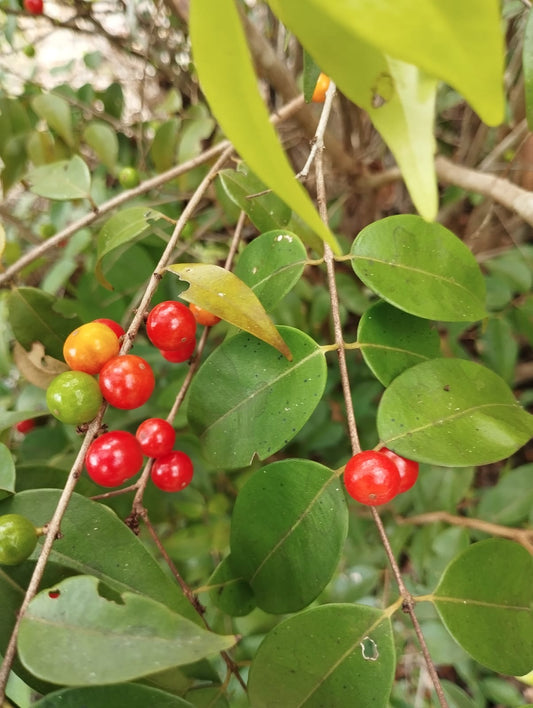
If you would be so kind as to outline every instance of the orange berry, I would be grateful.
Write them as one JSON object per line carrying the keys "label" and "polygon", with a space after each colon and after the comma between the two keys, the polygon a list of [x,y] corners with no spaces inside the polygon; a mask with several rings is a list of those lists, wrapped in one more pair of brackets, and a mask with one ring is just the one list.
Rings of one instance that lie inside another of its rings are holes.
{"label": "orange berry", "polygon": [[63,348],[63,355],[68,366],[75,371],[82,371],[92,375],[98,373],[104,364],[119,353],[120,345],[118,337],[108,325],[98,322],[90,322],[79,327],[68,335]]}
{"label": "orange berry", "polygon": [[189,307],[196,320],[198,324],[206,326],[212,326],[216,324],[220,321],[220,317],[217,316],[198,306],[193,303],[189,303]]}
{"label": "orange berry", "polygon": [[329,86],[330,82],[329,76],[323,73],[320,73],[311,98],[311,101],[317,103],[324,103],[327,90]]}

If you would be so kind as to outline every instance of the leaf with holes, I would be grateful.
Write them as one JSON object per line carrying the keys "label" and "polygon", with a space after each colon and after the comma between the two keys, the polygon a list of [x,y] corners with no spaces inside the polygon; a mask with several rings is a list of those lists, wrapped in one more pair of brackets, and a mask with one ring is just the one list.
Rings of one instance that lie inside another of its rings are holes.
{"label": "leaf with holes", "polygon": [[197,263],[186,263],[169,265],[168,270],[176,274],[180,279],[189,283],[190,287],[180,294],[180,298],[195,304],[226,321],[264,341],[279,351],[288,359],[292,359],[291,351],[281,336],[256,295],[242,280],[233,273],[217,265]]}
{"label": "leaf with holes", "polygon": [[354,604],[328,604],[305,611],[282,621],[270,631],[260,646],[251,665],[249,683],[249,698],[254,708],[323,708],[345,708],[349,706],[387,706],[393,682],[396,663],[393,632],[389,616],[383,611],[373,607]]}
{"label": "leaf with holes", "polygon": [[533,664],[533,558],[523,546],[504,539],[492,538],[472,545],[452,561],[445,571],[432,599],[448,630],[456,640],[475,660],[494,671],[510,675],[522,675],[530,671]]}
{"label": "leaf with holes", "polygon": [[308,606],[330,581],[339,561],[348,526],[348,512],[342,485],[336,473],[315,462],[307,460],[291,459],[273,463],[255,472],[239,493],[232,515],[230,564],[234,571],[244,577],[252,588],[258,607],[273,614],[295,612]]}
{"label": "leaf with holes", "polygon": [[494,372],[476,363],[467,360],[438,358],[411,367],[394,379],[383,395],[378,408],[377,425],[380,438],[386,446],[403,456],[420,461],[447,466],[464,466],[488,464],[509,457],[528,441],[533,434],[533,417],[520,406],[506,383]]}
{"label": "leaf with holes", "polygon": [[320,401],[326,383],[327,371],[325,357],[319,346],[307,335],[294,328],[280,326],[279,331],[293,354],[293,359],[289,362],[268,344],[246,333],[240,333],[223,342],[202,365],[194,378],[189,392],[188,415],[189,423],[200,438],[204,454],[211,463],[219,468],[234,469],[249,465],[256,455],[261,460],[275,453],[287,444],[305,424]]}
{"label": "leaf with holes", "polygon": [[355,239],[351,251],[353,268],[358,277],[385,300],[398,308],[416,316],[434,320],[471,322],[485,317],[485,285],[482,273],[472,253],[453,233],[438,223],[429,223],[414,215],[398,215],[379,220],[364,228]]}
{"label": "leaf with holes", "polygon": [[406,369],[429,359],[440,356],[440,339],[437,331],[426,319],[421,319],[397,309],[382,300],[366,310],[359,323],[357,337],[364,360],[380,382],[387,386],[392,380]]}

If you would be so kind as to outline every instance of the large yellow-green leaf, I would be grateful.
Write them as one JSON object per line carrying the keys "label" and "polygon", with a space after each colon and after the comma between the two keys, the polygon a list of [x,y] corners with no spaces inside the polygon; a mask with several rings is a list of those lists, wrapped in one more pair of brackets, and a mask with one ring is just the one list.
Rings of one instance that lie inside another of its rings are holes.
{"label": "large yellow-green leaf", "polygon": [[336,0],[307,0],[303,13],[301,0],[269,0],[269,4],[286,25],[295,33],[323,70],[329,73],[344,91],[361,71],[365,72],[365,65],[353,63],[356,40],[360,40],[397,59],[416,65],[427,73],[448,83],[463,95],[486,123],[496,126],[504,117],[503,71],[504,67],[504,41],[498,0],[424,0]]}
{"label": "large yellow-green leaf", "polygon": [[322,221],[304,189],[296,180],[292,169],[269,120],[266,108],[260,96],[250,56],[234,0],[192,0],[190,11],[190,30],[194,62],[200,79],[201,86],[220,125],[237,150],[256,175],[277,193],[283,196],[284,201],[308,223],[321,238],[337,250],[336,240]]}
{"label": "large yellow-green leaf", "polygon": [[190,283],[190,287],[180,295],[184,299],[197,305],[217,316],[264,341],[274,347],[290,360],[293,356],[258,298],[249,286],[231,272],[219,266],[199,263],[172,264],[168,269],[184,281]]}

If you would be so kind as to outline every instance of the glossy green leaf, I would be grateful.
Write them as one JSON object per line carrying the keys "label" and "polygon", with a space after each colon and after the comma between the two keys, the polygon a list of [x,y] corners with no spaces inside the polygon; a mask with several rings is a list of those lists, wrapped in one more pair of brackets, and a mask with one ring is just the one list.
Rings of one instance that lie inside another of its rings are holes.
{"label": "glossy green leaf", "polygon": [[[165,604],[173,611],[177,612],[194,621],[198,621],[198,617],[178,587],[164,572],[158,563],[142,543],[109,508],[75,493],[71,500],[61,525],[63,537],[54,543],[50,564],[61,566],[75,572],[94,576],[118,593],[137,592]],[[19,493],[0,503],[0,514],[17,513],[27,517],[37,526],[42,526],[52,518],[61,490],[37,489]],[[95,548],[106,548],[106,553],[95,553]]]}
{"label": "glossy green leaf", "polygon": [[292,439],[309,418],[319,402],[325,387],[327,371],[324,353],[309,336],[298,330],[287,327],[279,327],[280,333],[292,352],[294,358],[289,362],[270,346],[246,333],[240,333],[222,343],[203,364],[195,376],[189,392],[188,417],[191,425],[200,438],[206,458],[218,467],[229,469],[248,466],[256,455],[262,460],[278,451]]}
{"label": "glossy green leaf", "polygon": [[63,160],[54,163],[42,165],[33,169],[27,176],[31,191],[40,196],[56,200],[81,199],[88,198],[90,194],[91,178],[87,165],[80,156],[76,155],[69,160]]}
{"label": "glossy green leaf", "polygon": [[524,79],[526,116],[529,131],[533,130],[533,13],[530,8],[528,15],[523,39],[522,60]]}
{"label": "glossy green leaf", "polygon": [[182,298],[199,306],[230,323],[266,342],[283,354],[287,359],[292,360],[291,351],[274,325],[260,301],[248,285],[233,273],[217,265],[197,263],[172,264],[167,268],[182,280],[189,283],[190,287],[181,294]]}
{"label": "glossy green leaf", "polygon": [[338,564],[348,528],[348,511],[341,482],[336,473],[313,461],[292,459],[276,462],[256,471],[238,494],[232,517],[230,565],[247,579],[254,593],[257,604],[262,610],[275,614],[295,612],[307,607],[319,594],[331,579]]}
{"label": "glossy green leaf", "polygon": [[228,556],[217,566],[208,583],[210,592],[210,596],[215,605],[224,612],[234,617],[239,617],[249,614],[256,606],[253,590],[245,579],[234,572],[231,562],[230,556]]}
{"label": "glossy green leaf", "polygon": [[108,171],[113,172],[117,162],[119,146],[116,132],[106,123],[95,121],[91,121],[84,130],[83,136],[84,140],[92,149],[100,161],[107,167]]}
{"label": "glossy green leaf", "polygon": [[384,444],[400,454],[417,460],[445,466],[463,466],[487,464],[509,457],[528,441],[533,434],[533,417],[520,406],[506,384],[497,374],[474,362],[457,359],[434,359],[408,369],[398,376],[384,393],[378,408],[377,423],[379,435]]}
{"label": "glossy green leaf", "polygon": [[13,494],[15,490],[15,467],[13,459],[9,450],[6,445],[0,442],[0,500]]}
{"label": "glossy green leaf", "polygon": [[126,246],[147,235],[153,223],[162,218],[162,214],[155,210],[138,206],[122,210],[115,214],[104,223],[98,235],[95,274],[98,281],[102,286],[108,289],[113,289],[103,272],[103,258],[116,249]]}
{"label": "glossy green leaf", "polygon": [[[23,665],[39,678],[67,686],[117,683],[134,679],[174,667],[191,663],[229,648],[235,643],[235,637],[217,635],[175,613],[165,606],[145,596],[127,592],[122,593],[119,602],[105,598],[98,593],[98,579],[90,576],[77,576],[64,581],[52,589],[60,594],[52,597],[46,589],[33,599],[22,620],[18,638],[18,652]],[[73,635],[75,635],[75,651],[73,651]]]}
{"label": "glossy green leaf", "polygon": [[510,386],[514,381],[519,350],[519,346],[512,327],[509,321],[501,317],[490,317],[485,321],[482,333],[478,341],[482,362],[489,367],[504,379]]}
{"label": "glossy green leaf", "polygon": [[248,244],[242,252],[234,269],[234,273],[252,289],[267,311],[275,307],[299,280],[304,270],[307,259],[306,250],[299,238],[293,233],[283,230],[273,230],[260,235]]}
{"label": "glossy green leaf", "polygon": [[241,169],[237,170],[228,169],[219,171],[218,176],[225,191],[232,201],[244,211],[258,230],[264,232],[274,229],[286,227],[291,215],[291,210],[284,201],[273,192],[265,189],[265,184],[252,173]]}
{"label": "glossy green leaf", "polygon": [[163,123],[157,128],[150,150],[150,155],[158,172],[166,171],[176,164],[176,151],[178,142],[180,121],[178,118],[174,117]]}
{"label": "glossy green leaf", "polygon": [[304,98],[307,103],[310,103],[320,72],[320,68],[316,63],[308,52],[304,50],[303,53],[303,88]]}
{"label": "glossy green leaf", "polygon": [[494,538],[473,544],[450,563],[433,595],[433,601],[448,630],[456,640],[475,660],[494,671],[511,675],[521,675],[527,673],[533,665],[533,558],[523,546],[508,540]]}
{"label": "glossy green leaf", "polygon": [[271,631],[260,646],[251,666],[249,682],[250,701],[254,708],[345,708],[349,706],[387,706],[394,677],[395,665],[395,647],[390,619],[384,612],[369,606],[350,604],[330,604],[308,610],[284,620]]}
{"label": "glossy green leaf", "polygon": [[[417,66],[430,75],[446,82],[463,95],[486,123],[496,125],[504,119],[503,71],[504,67],[504,34],[502,29],[500,3],[496,0],[471,0],[467,3],[455,0],[443,3],[438,0],[429,0],[422,4],[414,0],[346,0],[340,4],[326,0],[311,0],[306,3],[306,12],[302,13],[300,0],[268,0],[274,11],[299,39],[325,72],[329,74],[349,97],[349,89],[360,81],[359,74],[365,73],[365,65],[357,61],[357,51],[354,45],[362,41],[388,55]],[[329,50],[334,46],[335,52]]]}
{"label": "glossy green leaf", "polygon": [[34,342],[40,342],[44,345],[46,353],[56,359],[63,359],[63,346],[65,338],[81,323],[78,317],[67,318],[58,313],[55,309],[57,298],[36,288],[26,287],[14,288],[10,293],[8,298],[9,320],[15,338],[24,348],[29,349]]}
{"label": "glossy green leaf", "polygon": [[70,106],[66,100],[58,95],[50,94],[42,94],[33,98],[32,103],[32,108],[42,119],[46,121],[50,128],[54,131],[66,142],[69,147],[73,147],[75,144]]}
{"label": "glossy green leaf", "polygon": [[513,526],[517,525],[527,520],[533,507],[533,464],[525,464],[504,474],[495,486],[483,490],[480,502],[475,513],[476,517],[498,524]]}
{"label": "glossy green leaf", "polygon": [[399,215],[385,218],[369,225],[362,230],[354,241],[351,251],[353,257],[352,266],[358,277],[370,288],[391,304],[409,313],[420,317],[444,321],[475,321],[485,317],[485,286],[483,276],[473,255],[460,239],[439,223],[428,223],[416,215]]}
{"label": "glossy green leaf", "polygon": [[140,684],[133,683],[104,686],[91,686],[62,689],[49,694],[32,704],[32,708],[80,708],[102,708],[106,706],[117,708],[174,708],[191,708],[193,704],[183,699],[161,690]]}
{"label": "glossy green leaf", "polygon": [[[267,111],[258,90],[257,81],[235,3],[231,0],[195,0],[190,9],[190,32],[194,62],[202,88],[221,127],[242,157],[258,177],[267,185],[283,196],[284,201],[312,227],[320,238],[338,250],[335,238],[320,218],[307,193],[298,182],[269,120]],[[243,101],[235,100],[235,96],[247,97]],[[231,76],[231,91],[227,88]]]}
{"label": "glossy green leaf", "polygon": [[406,369],[429,359],[440,356],[440,339],[437,331],[427,320],[421,319],[397,309],[381,300],[366,311],[359,322],[357,337],[364,360],[377,378],[386,386],[390,384],[392,380]]}

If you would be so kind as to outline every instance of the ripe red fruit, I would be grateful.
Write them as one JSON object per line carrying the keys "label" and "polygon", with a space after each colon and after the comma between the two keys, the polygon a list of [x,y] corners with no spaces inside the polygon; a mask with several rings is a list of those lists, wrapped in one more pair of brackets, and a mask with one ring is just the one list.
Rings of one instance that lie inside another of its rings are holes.
{"label": "ripe red fruit", "polygon": [[195,317],[187,306],[177,301],[164,301],[153,308],[149,313],[146,324],[147,335],[154,346],[163,351],[177,350],[185,344],[195,339],[197,325]]}
{"label": "ripe red fruit", "polygon": [[125,331],[120,324],[113,320],[106,318],[99,318],[93,321],[104,324],[111,328],[118,338],[119,338],[125,334]]}
{"label": "ripe red fruit", "polygon": [[371,506],[376,506],[384,504],[392,500],[398,493],[400,485],[400,474],[396,465],[389,457],[381,452],[371,451],[363,451],[353,456],[346,465],[344,472],[344,484],[349,495],[360,503]]}
{"label": "ripe red fruit", "polygon": [[35,15],[39,15],[43,13],[43,0],[24,0],[23,4],[25,9],[30,13]]}
{"label": "ripe red fruit", "polygon": [[163,491],[170,492],[176,492],[181,490],[190,484],[193,476],[193,465],[191,460],[187,454],[181,451],[173,451],[156,459],[153,464],[151,471],[151,479],[156,486]]}
{"label": "ripe red fruit", "polygon": [[15,424],[15,428],[19,433],[26,434],[32,430],[35,426],[35,419],[26,419]]}
{"label": "ripe red fruit", "polygon": [[171,452],[175,442],[176,434],[175,430],[169,422],[160,418],[149,418],[141,423],[137,429],[136,433],[136,437],[144,454],[149,457],[156,458]]}
{"label": "ripe red fruit", "polygon": [[99,381],[100,389],[104,398],[110,405],[120,409],[133,409],[141,406],[148,401],[155,385],[155,378],[152,370],[147,361],[136,355],[117,355],[104,364],[100,372]]}
{"label": "ripe red fruit", "polygon": [[177,349],[169,351],[160,351],[161,355],[168,361],[174,363],[181,363],[190,359],[196,347],[196,339],[192,339],[184,343]]}
{"label": "ripe red fruit", "polygon": [[383,447],[378,451],[384,454],[396,464],[400,477],[400,485],[398,493],[403,493],[409,490],[414,485],[417,480],[419,471],[419,463],[403,457],[395,453],[391,450],[385,447]]}
{"label": "ripe red fruit", "polygon": [[143,461],[143,454],[139,443],[135,436],[126,431],[111,431],[100,436],[91,443],[85,458],[85,465],[90,478],[100,486],[109,487],[119,486],[128,479],[132,477],[141,469]]}

